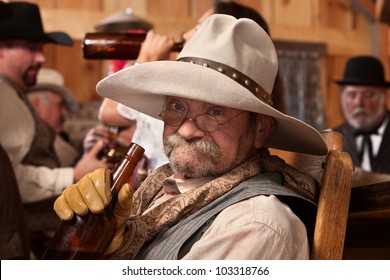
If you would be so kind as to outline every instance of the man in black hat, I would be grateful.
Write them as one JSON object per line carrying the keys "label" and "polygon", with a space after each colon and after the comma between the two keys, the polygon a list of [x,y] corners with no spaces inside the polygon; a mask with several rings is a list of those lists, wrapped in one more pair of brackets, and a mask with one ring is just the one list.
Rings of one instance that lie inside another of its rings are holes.
{"label": "man in black hat", "polygon": [[52,43],[71,47],[73,41],[65,32],[44,32],[39,9],[37,5],[25,2],[14,2],[6,4],[12,11],[12,15],[0,22],[0,108],[0,123],[1,133],[0,140],[7,151],[14,165],[21,191],[22,200],[26,202],[37,201],[61,193],[63,188],[80,178],[80,175],[85,173],[86,169],[93,170],[97,166],[102,166],[101,162],[91,156],[88,162],[79,162],[75,168],[61,169],[55,169],[58,165],[58,160],[52,152],[51,132],[35,113],[25,94],[26,90],[36,84],[38,73],[45,62],[45,56],[43,52],[44,43]]}
{"label": "man in black hat", "polygon": [[11,10],[8,6],[7,4],[2,1],[0,1],[0,21],[1,21],[7,17],[11,14]]}
{"label": "man in black hat", "polygon": [[390,127],[389,122],[390,114],[386,107],[387,101],[387,89],[390,85],[390,82],[385,81],[383,66],[380,60],[374,57],[368,56],[360,56],[352,58],[347,62],[343,79],[335,82],[341,86],[341,93],[340,98],[342,107],[346,122],[334,129],[343,134],[345,150],[351,155],[354,165],[365,171],[381,173],[390,173]]}
{"label": "man in black hat", "polygon": [[[17,183],[12,165],[6,152],[0,142],[0,181],[3,185],[0,189],[0,214],[1,212],[0,225],[1,230],[0,237],[0,259],[29,259],[29,241],[26,227],[24,219],[23,210]],[[11,15],[11,8],[2,1],[0,1],[0,21],[4,20]]]}
{"label": "man in black hat", "polygon": [[[39,117],[33,109],[26,96],[26,90],[36,84],[38,72],[45,61],[45,56],[43,52],[44,43],[52,43],[71,47],[73,41],[65,32],[44,32],[39,7],[35,4],[24,2],[13,2],[3,4],[7,17],[0,20],[0,141],[11,161],[16,177],[22,201],[25,205],[29,203],[45,202],[49,199],[58,196],[64,188],[80,178],[86,173],[98,167],[107,167],[104,163],[97,159],[96,155],[105,144],[99,141],[95,147],[78,162],[74,168],[59,168],[59,161],[53,146],[55,134]],[[52,203],[49,208],[43,208],[52,210]]]}

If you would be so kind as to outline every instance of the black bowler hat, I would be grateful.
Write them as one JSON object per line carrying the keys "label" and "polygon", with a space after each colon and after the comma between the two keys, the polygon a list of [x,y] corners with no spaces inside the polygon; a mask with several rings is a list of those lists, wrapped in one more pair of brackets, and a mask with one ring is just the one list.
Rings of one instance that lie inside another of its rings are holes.
{"label": "black bowler hat", "polygon": [[38,41],[46,43],[51,43],[69,46],[73,45],[73,41],[69,35],[63,32],[51,32],[45,33],[43,27],[41,18],[39,8],[36,4],[25,2],[13,2],[4,4],[11,9],[11,14],[5,19],[0,21],[0,40],[17,39],[21,39],[34,41]]}
{"label": "black bowler hat", "polygon": [[385,81],[384,74],[384,70],[381,61],[374,57],[370,56],[359,56],[352,58],[347,62],[343,78],[343,80],[336,80],[335,82],[340,85],[364,85],[386,87],[390,87],[390,82]]}

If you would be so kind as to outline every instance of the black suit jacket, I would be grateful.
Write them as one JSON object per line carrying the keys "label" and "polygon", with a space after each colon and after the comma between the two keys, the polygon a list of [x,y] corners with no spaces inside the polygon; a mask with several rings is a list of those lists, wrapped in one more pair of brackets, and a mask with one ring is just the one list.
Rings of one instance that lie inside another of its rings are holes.
{"label": "black suit jacket", "polygon": [[[385,129],[378,153],[373,163],[372,170],[373,172],[386,173],[390,173],[390,120]],[[354,132],[355,130],[349,124],[345,123],[333,129],[339,132],[343,135],[344,139],[344,150],[349,153],[355,166],[361,167],[361,162],[358,155],[359,153],[357,149]],[[387,118],[390,118],[390,112],[387,112]]]}

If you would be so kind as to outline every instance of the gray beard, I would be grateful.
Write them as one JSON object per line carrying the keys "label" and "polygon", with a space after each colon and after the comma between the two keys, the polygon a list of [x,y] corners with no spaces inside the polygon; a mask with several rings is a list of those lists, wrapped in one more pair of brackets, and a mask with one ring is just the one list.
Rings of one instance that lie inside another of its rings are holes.
{"label": "gray beard", "polygon": [[[170,161],[170,165],[173,171],[180,174],[186,178],[192,178],[215,177],[227,171],[218,169],[221,152],[216,144],[201,138],[194,139],[187,141],[177,134],[174,134],[164,139],[164,150]],[[189,150],[195,155],[190,160],[184,158],[189,155],[184,155],[182,154]]]}

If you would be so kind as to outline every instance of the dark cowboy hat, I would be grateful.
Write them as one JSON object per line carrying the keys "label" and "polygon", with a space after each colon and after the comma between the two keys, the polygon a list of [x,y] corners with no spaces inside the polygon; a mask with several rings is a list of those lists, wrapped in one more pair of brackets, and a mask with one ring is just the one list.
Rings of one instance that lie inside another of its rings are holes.
{"label": "dark cowboy hat", "polygon": [[385,81],[384,74],[384,70],[381,61],[374,57],[370,56],[359,56],[352,58],[347,62],[343,78],[343,80],[336,80],[335,82],[340,85],[365,85],[385,87],[390,87],[390,82]]}
{"label": "dark cowboy hat", "polygon": [[73,45],[73,41],[68,34],[61,32],[53,32],[45,33],[43,27],[41,18],[39,8],[36,4],[24,2],[11,2],[11,3],[4,4],[11,9],[12,14],[0,22],[0,40],[15,39],[21,39],[34,41],[38,41],[46,43],[51,43],[69,46]]}
{"label": "dark cowboy hat", "polygon": [[12,11],[8,5],[2,1],[0,1],[0,21],[4,20],[7,17],[12,13]]}

